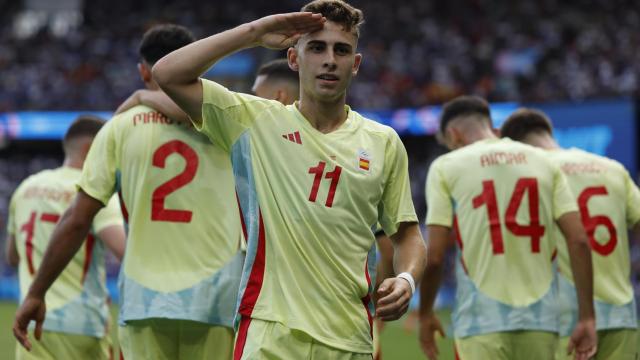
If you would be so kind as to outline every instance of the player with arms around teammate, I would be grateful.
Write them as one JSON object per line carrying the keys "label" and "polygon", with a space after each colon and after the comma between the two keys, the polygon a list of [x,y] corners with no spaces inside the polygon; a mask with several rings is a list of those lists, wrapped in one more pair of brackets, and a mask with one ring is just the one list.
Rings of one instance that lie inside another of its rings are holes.
{"label": "player with arms around teammate", "polygon": [[433,305],[440,282],[445,252],[450,243],[449,234],[454,230],[458,249],[458,257],[456,266],[457,290],[453,322],[456,351],[460,359],[552,359],[556,348],[558,327],[556,313],[557,296],[552,263],[555,241],[553,226],[557,223],[565,237],[578,293],[579,317],[571,338],[570,348],[575,351],[577,359],[586,359],[596,351],[596,339],[592,298],[591,253],[574,198],[560,169],[544,151],[507,139],[499,139],[494,135],[488,104],[478,97],[460,97],[444,105],[440,129],[447,147],[453,151],[436,159],[430,167],[426,185],[428,241],[428,260],[421,288],[421,345],[430,359],[438,358],[433,333],[443,331],[433,311]]}
{"label": "player with arms around teammate", "polygon": [[[102,204],[115,192],[120,196],[128,227],[127,249],[120,276],[121,300],[119,338],[125,359],[172,359],[231,358],[233,342],[233,319],[242,266],[242,257],[238,252],[241,228],[230,162],[227,154],[217,148],[204,136],[186,124],[178,122],[147,106],[137,106],[114,117],[99,133],[89,153],[79,185],[88,202]],[[150,67],[162,56],[193,41],[193,36],[185,28],[174,25],[159,25],[146,32],[140,46],[140,73],[147,89],[158,87],[151,77]],[[62,221],[53,240],[61,245],[76,242],[73,222]],[[32,318],[39,308],[24,307],[18,319],[20,325]],[[87,216],[77,207],[70,218],[85,222]],[[65,262],[67,258],[57,257],[50,267],[51,272]],[[40,289],[46,281],[41,282],[31,288]]]}
{"label": "player with arms around teammate", "polygon": [[[401,275],[383,281],[377,312],[384,320],[396,319],[405,312],[414,287],[414,279],[419,279],[424,266],[425,252],[410,194],[406,151],[396,133],[391,129],[364,118],[345,105],[346,90],[362,59],[356,48],[363,13],[344,2],[320,0],[305,5],[302,12],[268,16],[196,42],[164,57],[153,67],[153,75],[165,92],[177,102],[203,133],[230,153],[248,240],[247,259],[240,292],[239,313],[241,317],[235,350],[235,359],[253,359],[268,356],[284,359],[324,358],[339,359],[370,359],[372,351],[372,326],[371,281],[367,270],[374,239],[372,227],[379,221],[396,246],[395,270]],[[252,46],[287,49],[289,65],[300,75],[300,101],[290,105],[230,91],[218,84],[199,78],[213,63],[237,51]]]}
{"label": "player with arms around teammate", "polygon": [[[627,229],[634,229],[636,234],[640,234],[640,191],[622,165],[613,160],[577,149],[561,149],[554,139],[552,121],[541,111],[530,109],[520,109],[511,115],[501,127],[501,136],[549,150],[547,154],[563,171],[573,192],[577,198],[581,217],[591,245],[594,271],[594,297],[599,346],[595,359],[635,359],[637,355],[637,317],[632,285],[630,281],[630,265],[629,242]],[[570,332],[578,318],[575,283],[570,268],[570,261],[567,247],[563,241],[558,241],[558,276],[560,311],[559,315],[561,340],[556,359],[567,359],[565,350]]]}
{"label": "player with arms around teammate", "polygon": [[[109,249],[118,259],[122,258],[125,246],[125,234],[117,198],[113,197],[110,201],[95,208],[95,216],[78,235],[80,239],[74,247],[63,250],[69,254],[69,263],[58,270],[59,275],[44,298],[44,291],[39,298],[38,323],[35,330],[38,341],[28,345],[29,353],[19,344],[16,350],[16,359],[109,359],[111,354],[111,344],[108,331],[109,316],[105,269],[105,248]],[[20,293],[22,302],[29,302],[27,293],[35,277],[40,277],[47,271],[45,263],[52,252],[58,250],[53,244],[49,247],[51,235],[65,210],[73,205],[77,193],[76,184],[81,176],[82,167],[92,142],[104,123],[100,118],[84,115],[75,120],[65,134],[63,141],[65,157],[63,166],[56,169],[42,171],[29,177],[20,184],[10,202],[8,229],[8,258],[10,265],[19,266]],[[42,322],[46,312],[46,321]]]}

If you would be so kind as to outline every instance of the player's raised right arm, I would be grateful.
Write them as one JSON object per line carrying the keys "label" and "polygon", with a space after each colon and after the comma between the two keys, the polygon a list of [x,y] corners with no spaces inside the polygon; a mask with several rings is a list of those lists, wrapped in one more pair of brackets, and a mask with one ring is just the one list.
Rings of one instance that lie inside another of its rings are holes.
{"label": "player's raised right arm", "polygon": [[154,65],[152,71],[153,77],[163,90],[197,123],[202,120],[202,88],[199,78],[214,64],[221,59],[243,49],[258,46],[276,49],[283,49],[294,45],[303,34],[322,29],[325,19],[319,14],[314,14],[307,12],[296,12],[284,14],[271,15],[200,40],[183,47],[165,56]]}

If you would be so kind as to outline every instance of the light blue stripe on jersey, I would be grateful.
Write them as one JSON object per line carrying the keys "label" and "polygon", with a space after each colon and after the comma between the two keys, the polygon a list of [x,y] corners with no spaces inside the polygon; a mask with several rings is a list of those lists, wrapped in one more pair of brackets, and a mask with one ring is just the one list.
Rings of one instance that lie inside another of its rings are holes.
{"label": "light blue stripe on jersey", "polygon": [[[256,256],[258,244],[259,220],[259,204],[254,179],[251,156],[251,140],[250,133],[246,130],[233,145],[230,154],[238,198],[247,234],[247,252],[238,294],[236,308],[236,315],[245,291]],[[237,328],[240,320],[238,315],[234,324]]]}
{"label": "light blue stripe on jersey", "polygon": [[[557,294],[557,286],[554,279],[549,290],[540,300],[526,307],[514,307],[495,300],[481,293],[469,278],[461,265],[460,252],[458,249],[456,265],[457,288],[456,293],[456,303],[452,317],[453,319],[454,337],[459,338],[495,332],[522,330],[530,330],[558,332],[558,325],[556,308]],[[503,286],[509,286],[507,281]]]}
{"label": "light blue stripe on jersey", "polygon": [[75,299],[69,303],[59,308],[47,311],[43,327],[43,329],[48,331],[83,335],[101,338],[106,335],[106,330],[109,313],[107,302],[107,290],[104,284],[104,244],[97,240],[91,254],[91,262],[84,281],[82,293]]}
{"label": "light blue stripe on jersey", "polygon": [[128,277],[121,271],[120,286],[122,301],[120,312],[120,324],[124,325],[126,321],[154,318],[161,318],[185,320],[189,320],[221,326],[232,327],[235,313],[235,305],[244,256],[243,252],[239,251],[233,258],[212,276],[187,289],[171,293],[159,292],[146,288]]}
{"label": "light blue stripe on jersey", "polygon": [[[609,304],[596,300],[594,302],[596,317],[596,330],[617,329],[637,329],[637,313],[635,299],[634,297],[631,302],[620,306]],[[558,274],[559,300],[559,326],[560,336],[570,336],[577,322],[578,315],[577,300],[577,296],[575,288],[563,275]]]}

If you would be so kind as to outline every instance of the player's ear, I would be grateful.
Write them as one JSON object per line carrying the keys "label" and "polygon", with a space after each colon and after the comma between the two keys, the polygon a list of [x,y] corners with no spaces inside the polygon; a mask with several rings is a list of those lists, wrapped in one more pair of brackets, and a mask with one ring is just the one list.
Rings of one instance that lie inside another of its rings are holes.
{"label": "player's ear", "polygon": [[352,75],[355,76],[356,76],[360,66],[363,57],[361,53],[356,53],[355,55],[354,64],[352,70]]}
{"label": "player's ear", "polygon": [[295,71],[299,71],[298,58],[297,50],[295,46],[294,47],[290,47],[287,51],[287,57],[289,66],[291,70]]}
{"label": "player's ear", "polygon": [[152,81],[152,77],[151,70],[144,62],[141,62],[137,64],[138,70],[142,79],[144,83],[150,82]]}

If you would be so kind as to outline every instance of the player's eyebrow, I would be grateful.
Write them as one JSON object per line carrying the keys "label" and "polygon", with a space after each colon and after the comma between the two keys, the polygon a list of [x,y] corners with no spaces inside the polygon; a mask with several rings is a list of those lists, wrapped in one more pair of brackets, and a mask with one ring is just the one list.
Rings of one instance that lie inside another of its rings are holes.
{"label": "player's eyebrow", "polygon": [[[350,51],[354,48],[351,44],[343,42],[335,42],[333,46],[335,47],[342,48],[346,50]],[[307,46],[319,45],[326,46],[327,46],[327,42],[323,40],[311,40],[307,42]]]}

